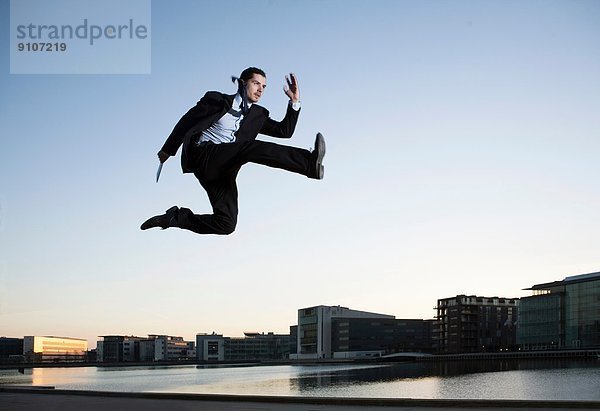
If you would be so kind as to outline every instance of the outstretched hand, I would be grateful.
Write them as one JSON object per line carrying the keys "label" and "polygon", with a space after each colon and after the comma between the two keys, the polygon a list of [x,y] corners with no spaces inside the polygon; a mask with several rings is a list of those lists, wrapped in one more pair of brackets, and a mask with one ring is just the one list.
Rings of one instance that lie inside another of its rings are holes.
{"label": "outstretched hand", "polygon": [[157,153],[160,163],[164,163],[170,156],[170,155],[161,150]]}
{"label": "outstretched hand", "polygon": [[299,101],[300,97],[298,83],[295,73],[290,73],[289,78],[287,75],[285,76],[287,84],[288,85],[284,85],[284,91],[291,101],[295,103],[295,102]]}

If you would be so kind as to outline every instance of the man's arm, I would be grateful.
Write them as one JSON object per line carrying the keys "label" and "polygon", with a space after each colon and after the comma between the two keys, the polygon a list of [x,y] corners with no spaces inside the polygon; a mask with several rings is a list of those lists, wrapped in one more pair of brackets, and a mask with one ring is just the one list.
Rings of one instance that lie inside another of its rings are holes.
{"label": "man's arm", "polygon": [[290,100],[287,108],[286,115],[282,121],[278,122],[269,117],[265,122],[259,133],[274,137],[285,138],[290,138],[293,134],[297,121],[300,109],[300,96],[298,83],[296,75],[291,72],[289,78],[286,74],[286,84],[283,89],[285,94],[289,97]]}
{"label": "man's arm", "polygon": [[187,132],[202,119],[207,115],[207,106],[205,103],[208,97],[208,92],[197,102],[196,106],[192,107],[178,122],[160,150],[157,154],[160,162],[164,163],[170,156],[174,156],[183,142],[184,137]]}
{"label": "man's arm", "polygon": [[293,135],[299,114],[300,109],[295,110],[292,105],[292,103],[289,103],[287,109],[285,118],[278,122],[268,117],[260,130],[260,134],[268,135],[273,137],[282,138],[289,138]]}

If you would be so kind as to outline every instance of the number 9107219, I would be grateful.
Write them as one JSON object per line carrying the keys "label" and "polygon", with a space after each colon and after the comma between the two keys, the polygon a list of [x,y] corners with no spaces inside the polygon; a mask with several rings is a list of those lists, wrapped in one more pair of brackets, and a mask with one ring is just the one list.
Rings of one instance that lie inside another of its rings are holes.
{"label": "number 9107219", "polygon": [[64,52],[67,48],[67,43],[62,43],[54,42],[56,43],[32,42],[28,42],[26,43],[17,43],[17,50],[20,52],[24,51],[29,52],[46,51],[50,52],[55,51],[59,51]]}

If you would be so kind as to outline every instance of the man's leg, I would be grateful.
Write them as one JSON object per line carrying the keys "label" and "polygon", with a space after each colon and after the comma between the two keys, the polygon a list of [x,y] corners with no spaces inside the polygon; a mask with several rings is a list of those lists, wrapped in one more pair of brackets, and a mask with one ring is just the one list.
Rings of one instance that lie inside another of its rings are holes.
{"label": "man's leg", "polygon": [[322,136],[319,133],[315,142],[315,149],[311,152],[304,149],[267,142],[256,140],[242,143],[238,156],[238,158],[241,164],[250,162],[280,169],[304,175],[310,178],[323,179],[323,170],[322,163],[325,152],[325,144]]}
{"label": "man's leg", "polygon": [[238,193],[235,179],[238,172],[234,172],[220,179],[207,181],[200,173],[195,174],[202,186],[206,191],[213,209],[213,214],[194,214],[190,209],[184,208],[180,208],[177,218],[177,227],[195,232],[199,234],[216,234],[227,235],[232,233],[235,229],[237,223],[238,207]]}
{"label": "man's leg", "polygon": [[255,140],[241,143],[213,145],[209,144],[204,146],[195,175],[207,193],[213,209],[213,214],[198,215],[186,208],[179,209],[177,220],[177,226],[201,234],[229,234],[233,232],[237,223],[238,207],[238,195],[236,183],[236,178],[240,168],[244,164],[250,162],[277,168],[304,175],[310,178],[323,179],[322,161],[325,154],[325,144],[322,136],[319,132],[315,141],[315,147],[312,153],[304,149]]}
{"label": "man's leg", "polygon": [[325,152],[325,142],[320,132],[316,138],[313,152],[304,149],[255,140],[250,142],[227,144],[206,144],[200,148],[201,152],[198,158],[195,175],[207,193],[213,209],[213,214],[198,215],[186,208],[171,207],[164,215],[154,216],[141,225],[142,230],[154,227],[177,227],[201,234],[231,234],[236,227],[238,211],[238,195],[236,183],[237,173],[243,164],[250,162],[282,169],[316,179],[322,179],[324,170],[322,163]]}
{"label": "man's leg", "polygon": [[198,148],[197,162],[195,166],[195,175],[207,193],[213,209],[213,214],[205,214],[201,215],[195,214],[188,208],[171,207],[165,214],[152,217],[142,224],[141,229],[143,230],[155,227],[165,228],[174,227],[185,229],[201,234],[231,234],[234,230],[237,222],[238,206],[238,194],[235,180],[240,167],[237,163],[237,154],[241,146],[233,144],[206,144]]}

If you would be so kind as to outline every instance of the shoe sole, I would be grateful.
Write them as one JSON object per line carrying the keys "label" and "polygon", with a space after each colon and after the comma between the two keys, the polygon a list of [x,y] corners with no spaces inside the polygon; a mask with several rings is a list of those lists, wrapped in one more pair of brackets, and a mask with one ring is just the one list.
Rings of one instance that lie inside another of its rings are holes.
{"label": "shoe sole", "polygon": [[324,175],[324,167],[322,164],[326,151],[326,147],[324,138],[321,133],[317,133],[315,144],[315,150],[317,150],[316,168],[316,173],[317,179],[323,179]]}
{"label": "shoe sole", "polygon": [[[155,226],[145,227],[145,225],[148,221],[152,219],[152,218],[142,224],[140,227],[141,230],[147,230],[153,228],[160,228],[163,230],[164,230],[170,226]],[[166,210],[165,214],[173,213],[178,210],[178,206],[174,206]],[[172,216],[171,220],[173,218]],[[170,220],[169,223],[171,222]]]}

